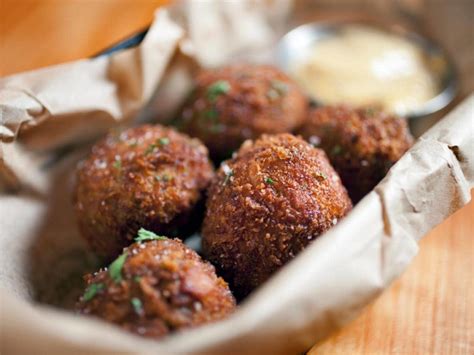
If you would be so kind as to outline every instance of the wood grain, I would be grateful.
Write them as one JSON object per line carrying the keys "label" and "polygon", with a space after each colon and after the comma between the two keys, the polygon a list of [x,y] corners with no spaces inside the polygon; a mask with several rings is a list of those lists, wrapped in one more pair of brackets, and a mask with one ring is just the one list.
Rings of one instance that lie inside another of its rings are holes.
{"label": "wood grain", "polygon": [[311,349],[308,355],[325,354],[386,354],[390,353],[403,354],[474,354],[474,227],[474,204],[472,200],[468,205],[453,215],[428,234],[420,243],[420,253],[404,274],[357,319],[327,340]]}
{"label": "wood grain", "polygon": [[[474,203],[470,204],[444,222],[423,239],[420,252],[414,262],[399,280],[394,283],[389,289],[356,320],[324,342],[312,348],[308,354],[474,354],[474,213]],[[0,76],[89,56],[149,24],[155,8],[169,1],[162,0],[0,0]]]}
{"label": "wood grain", "polygon": [[168,0],[0,0],[0,76],[10,74],[90,56],[137,31],[147,26],[152,22],[154,10],[161,5],[168,3]]}

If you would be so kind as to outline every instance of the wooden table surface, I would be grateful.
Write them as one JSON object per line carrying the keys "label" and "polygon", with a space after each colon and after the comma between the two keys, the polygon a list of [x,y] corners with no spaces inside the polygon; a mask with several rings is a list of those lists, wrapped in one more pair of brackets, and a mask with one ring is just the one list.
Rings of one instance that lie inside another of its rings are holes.
{"label": "wooden table surface", "polygon": [[[313,347],[308,354],[474,354],[474,205],[472,202],[436,228],[422,240],[419,255],[405,273],[357,319],[326,341]],[[0,76],[89,56],[145,26],[151,22],[155,8],[167,2],[162,0],[0,0]]]}

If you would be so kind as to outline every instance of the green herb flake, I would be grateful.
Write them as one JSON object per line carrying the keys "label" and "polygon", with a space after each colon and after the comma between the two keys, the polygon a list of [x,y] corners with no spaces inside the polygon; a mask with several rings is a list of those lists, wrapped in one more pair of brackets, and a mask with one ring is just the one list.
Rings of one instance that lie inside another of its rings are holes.
{"label": "green herb flake", "polygon": [[368,107],[364,109],[364,113],[365,115],[371,117],[369,116],[373,116],[376,112],[376,109],[373,107]]}
{"label": "green herb flake", "polygon": [[137,313],[139,315],[143,314],[143,307],[142,303],[140,299],[136,297],[133,297],[130,302],[136,314]]}
{"label": "green herb flake", "polygon": [[85,292],[83,296],[83,300],[87,302],[94,298],[96,295],[98,293],[105,288],[105,285],[102,283],[94,283],[90,285],[89,285]]}
{"label": "green herb flake", "polygon": [[116,159],[113,163],[114,164],[112,164],[115,169],[120,170],[122,166],[122,163],[120,159]]}
{"label": "green herb flake", "polygon": [[156,181],[161,182],[168,182],[172,180],[172,177],[169,175],[165,173],[166,174],[159,175],[155,175],[154,177]]}
{"label": "green herb flake", "polygon": [[277,91],[279,95],[283,96],[283,95],[287,94],[287,93],[289,89],[288,84],[287,84],[284,82],[277,80],[272,80],[271,83],[272,88]]}
{"label": "green herb flake", "polygon": [[270,84],[270,88],[267,92],[267,97],[272,101],[276,100],[282,96],[284,96],[288,91],[288,85],[285,83],[281,81],[277,80],[272,80]]}
{"label": "green herb flake", "polygon": [[279,92],[276,90],[272,88],[267,91],[267,97],[272,101],[277,100],[280,96]]}
{"label": "green herb flake", "polygon": [[225,178],[223,184],[226,185],[231,181],[232,176],[234,176],[234,172],[231,170],[230,172],[225,174]]}
{"label": "green herb flake", "polygon": [[139,232],[138,230],[138,235],[135,239],[136,242],[140,242],[152,240],[167,240],[168,238],[164,236],[160,236],[154,233],[143,228],[140,228]]}
{"label": "green herb flake", "polygon": [[137,147],[138,145],[138,141],[135,139],[131,141],[128,141],[129,148],[130,147]]}
{"label": "green herb flake", "polygon": [[134,276],[133,280],[138,283],[141,281],[141,276]]}
{"label": "green herb flake", "polygon": [[229,82],[224,80],[218,80],[209,86],[207,90],[207,95],[208,99],[212,102],[216,101],[218,96],[225,94],[231,89]]}
{"label": "green herb flake", "polygon": [[342,150],[342,147],[339,145],[335,145],[332,149],[331,154],[333,155],[337,155],[341,154]]}
{"label": "green herb flake", "polygon": [[169,144],[170,142],[169,138],[165,137],[163,137],[156,140],[155,143],[150,144],[147,149],[146,149],[144,154],[147,155],[151,153],[159,146],[164,146]]}
{"label": "green herb flake", "polygon": [[218,119],[219,115],[218,111],[214,108],[212,108],[203,112],[204,116],[207,120],[215,121]]}
{"label": "green herb flake", "polygon": [[225,177],[223,183],[224,186],[228,184],[228,183],[232,181],[232,177],[234,176],[234,172],[227,164],[223,163],[222,165],[222,169],[225,175]]}
{"label": "green herb flake", "polygon": [[163,146],[166,145],[168,145],[170,142],[169,138],[165,137],[160,138],[158,139],[158,143]]}
{"label": "green herb flake", "polygon": [[153,143],[154,144],[150,144],[145,151],[145,153],[143,154],[147,155],[153,152],[156,147],[157,147],[157,144]]}
{"label": "green herb flake", "polygon": [[114,261],[110,264],[108,269],[110,277],[114,280],[114,282],[118,283],[123,280],[122,279],[122,269],[128,255],[127,252],[125,252],[121,255]]}
{"label": "green herb flake", "polygon": [[275,182],[272,178],[268,177],[265,179],[265,183],[270,184],[268,185],[273,185]]}

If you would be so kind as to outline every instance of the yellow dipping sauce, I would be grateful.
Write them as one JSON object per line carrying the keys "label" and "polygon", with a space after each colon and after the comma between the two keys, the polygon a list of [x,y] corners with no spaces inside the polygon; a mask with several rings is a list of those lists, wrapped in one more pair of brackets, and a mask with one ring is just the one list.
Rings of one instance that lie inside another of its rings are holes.
{"label": "yellow dipping sauce", "polygon": [[343,29],[335,35],[316,42],[308,57],[301,61],[294,63],[290,69],[296,79],[310,95],[323,104],[334,104],[341,103],[357,105],[377,105],[388,111],[403,115],[415,110],[438,93],[438,85],[424,58],[422,50],[412,42],[387,32],[367,27],[354,25]]}

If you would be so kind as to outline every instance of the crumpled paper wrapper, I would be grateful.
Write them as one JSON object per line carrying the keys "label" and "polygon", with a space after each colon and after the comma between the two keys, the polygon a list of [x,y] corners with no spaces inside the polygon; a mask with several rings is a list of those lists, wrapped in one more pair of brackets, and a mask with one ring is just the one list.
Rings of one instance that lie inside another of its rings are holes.
{"label": "crumpled paper wrapper", "polygon": [[92,142],[110,128],[150,120],[164,122],[172,116],[191,87],[193,73],[200,66],[215,66],[235,60],[267,60],[277,32],[290,8],[289,0],[263,1],[234,1],[187,2],[157,11],[155,21],[142,44],[136,48],[89,60],[84,60],[4,78],[0,82],[0,190],[0,229],[1,343],[4,353],[23,353],[113,354],[117,353],[202,354],[262,353],[283,354],[303,351],[352,319],[405,269],[417,252],[417,241],[432,228],[469,201],[474,179],[474,135],[472,121],[474,114],[474,95],[469,98],[417,141],[413,148],[392,168],[386,178],[340,223],[315,241],[303,252],[242,303],[236,313],[226,320],[170,336],[160,341],[139,338],[102,321],[73,314],[70,309],[81,291],[82,273],[98,268],[96,258],[88,252],[77,231],[70,199],[75,164],[88,150]]}

